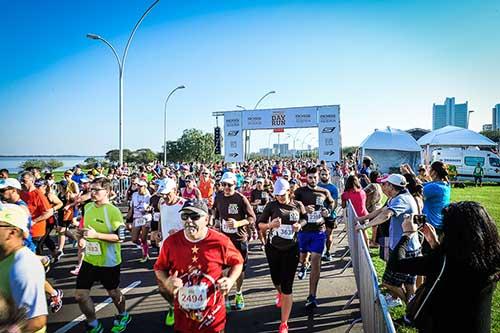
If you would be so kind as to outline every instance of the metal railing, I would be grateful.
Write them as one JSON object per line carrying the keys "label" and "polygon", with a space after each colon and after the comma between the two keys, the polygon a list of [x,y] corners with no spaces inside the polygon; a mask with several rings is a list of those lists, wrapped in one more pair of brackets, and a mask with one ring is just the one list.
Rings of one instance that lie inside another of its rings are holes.
{"label": "metal railing", "polygon": [[357,216],[352,206],[351,202],[348,202],[343,214],[343,218],[348,239],[349,249],[344,256],[349,252],[351,258],[343,271],[352,264],[357,287],[357,291],[347,303],[344,308],[347,308],[354,299],[358,296],[360,303],[361,317],[353,321],[347,332],[357,323],[362,322],[364,331],[368,333],[384,333],[382,332],[392,333],[396,332],[384,297],[380,290],[377,277],[370,254],[362,233],[355,230],[356,223],[355,219]]}

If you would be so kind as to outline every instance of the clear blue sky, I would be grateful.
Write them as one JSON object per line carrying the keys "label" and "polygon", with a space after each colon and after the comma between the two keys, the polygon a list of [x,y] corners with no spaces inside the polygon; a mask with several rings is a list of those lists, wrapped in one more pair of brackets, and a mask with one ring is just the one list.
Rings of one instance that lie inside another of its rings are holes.
{"label": "clear blue sky", "polygon": [[[500,101],[500,4],[496,1],[170,1],[162,0],[145,20],[136,35],[129,52],[125,73],[125,147],[133,149],[148,147],[160,151],[163,135],[163,104],[168,91],[183,83],[187,88],[176,93],[170,102],[168,112],[168,139],[177,139],[184,129],[194,127],[211,132],[216,121],[210,116],[213,111],[235,109],[236,103],[251,108],[262,95],[270,90],[278,91],[264,100],[262,108],[341,104],[343,145],[357,145],[376,128],[392,127],[404,129],[415,127],[431,128],[432,103],[442,103],[447,96],[456,98],[458,103],[468,100],[472,110],[471,129],[479,130],[484,123],[491,123],[491,108]],[[0,45],[0,110],[3,122],[0,154],[101,154],[118,146],[118,86],[116,62],[109,49],[101,43],[85,38],[87,32],[97,33],[110,41],[121,53],[133,25],[152,1],[143,0],[115,1],[29,1],[3,1],[0,24],[3,35]],[[267,146],[268,133],[255,132],[252,150]],[[304,137],[310,130],[303,130],[298,137]]]}

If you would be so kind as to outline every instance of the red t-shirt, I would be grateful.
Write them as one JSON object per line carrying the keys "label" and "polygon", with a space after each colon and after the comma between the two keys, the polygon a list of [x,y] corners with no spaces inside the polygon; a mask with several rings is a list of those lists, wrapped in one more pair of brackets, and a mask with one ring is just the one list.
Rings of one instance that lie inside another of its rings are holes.
{"label": "red t-shirt", "polygon": [[[36,190],[30,192],[22,191],[20,197],[28,206],[29,211],[33,220],[41,215],[48,210],[52,208],[46,197],[40,190],[36,189]],[[45,236],[46,230],[46,220],[42,220],[37,223],[32,225],[30,232],[32,237],[36,238]]]}
{"label": "red t-shirt", "polygon": [[244,263],[240,253],[234,246],[231,240],[226,236],[209,228],[207,236],[196,243],[185,238],[183,229],[168,237],[164,242],[157,260],[154,266],[154,271],[165,271],[171,274],[178,271],[178,277],[182,280],[185,287],[189,287],[206,284],[208,303],[206,309],[197,311],[181,309],[177,297],[174,303],[175,327],[175,332],[196,332],[209,333],[218,332],[224,329],[226,321],[226,312],[223,295],[216,289],[214,284],[222,277],[224,268]]}
{"label": "red t-shirt", "polygon": [[369,214],[366,208],[366,195],[365,191],[362,189],[358,191],[352,190],[350,190],[342,193],[342,194],[341,198],[343,202],[346,201],[350,200],[356,213],[358,217],[361,217]]}

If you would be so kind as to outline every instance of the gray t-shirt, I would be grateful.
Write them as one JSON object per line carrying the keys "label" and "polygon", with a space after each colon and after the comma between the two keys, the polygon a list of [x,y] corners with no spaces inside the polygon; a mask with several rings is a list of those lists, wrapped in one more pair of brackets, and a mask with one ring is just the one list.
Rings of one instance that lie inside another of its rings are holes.
{"label": "gray t-shirt", "polygon": [[[412,196],[408,191],[403,191],[389,201],[387,208],[391,210],[394,214],[390,220],[389,232],[390,242],[390,249],[392,250],[395,248],[403,234],[402,224],[404,220],[404,214],[418,214],[418,209],[415,200]],[[408,244],[407,251],[416,251],[421,247],[418,239],[417,235],[413,235],[410,240]]]}

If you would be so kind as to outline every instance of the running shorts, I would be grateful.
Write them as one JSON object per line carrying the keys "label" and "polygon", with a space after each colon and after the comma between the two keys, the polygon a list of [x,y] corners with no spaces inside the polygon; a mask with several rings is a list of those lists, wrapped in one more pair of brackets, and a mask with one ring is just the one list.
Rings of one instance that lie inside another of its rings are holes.
{"label": "running shorts", "polygon": [[306,253],[308,252],[322,254],[326,243],[326,233],[323,231],[303,231],[298,233],[298,238],[299,248],[301,253]]}
{"label": "running shorts", "polygon": [[296,271],[299,261],[299,249],[297,244],[291,248],[284,250],[279,250],[267,242],[265,249],[266,256],[269,264],[271,276],[274,285],[278,286],[279,285],[283,294],[288,295],[292,294],[292,289]]}
{"label": "running shorts", "polygon": [[99,281],[103,286],[107,290],[111,290],[119,288],[120,278],[120,265],[115,266],[111,267],[100,267],[92,265],[84,261],[80,269],[79,273],[77,277],[76,285],[76,289],[85,289],[90,290],[94,282]]}

